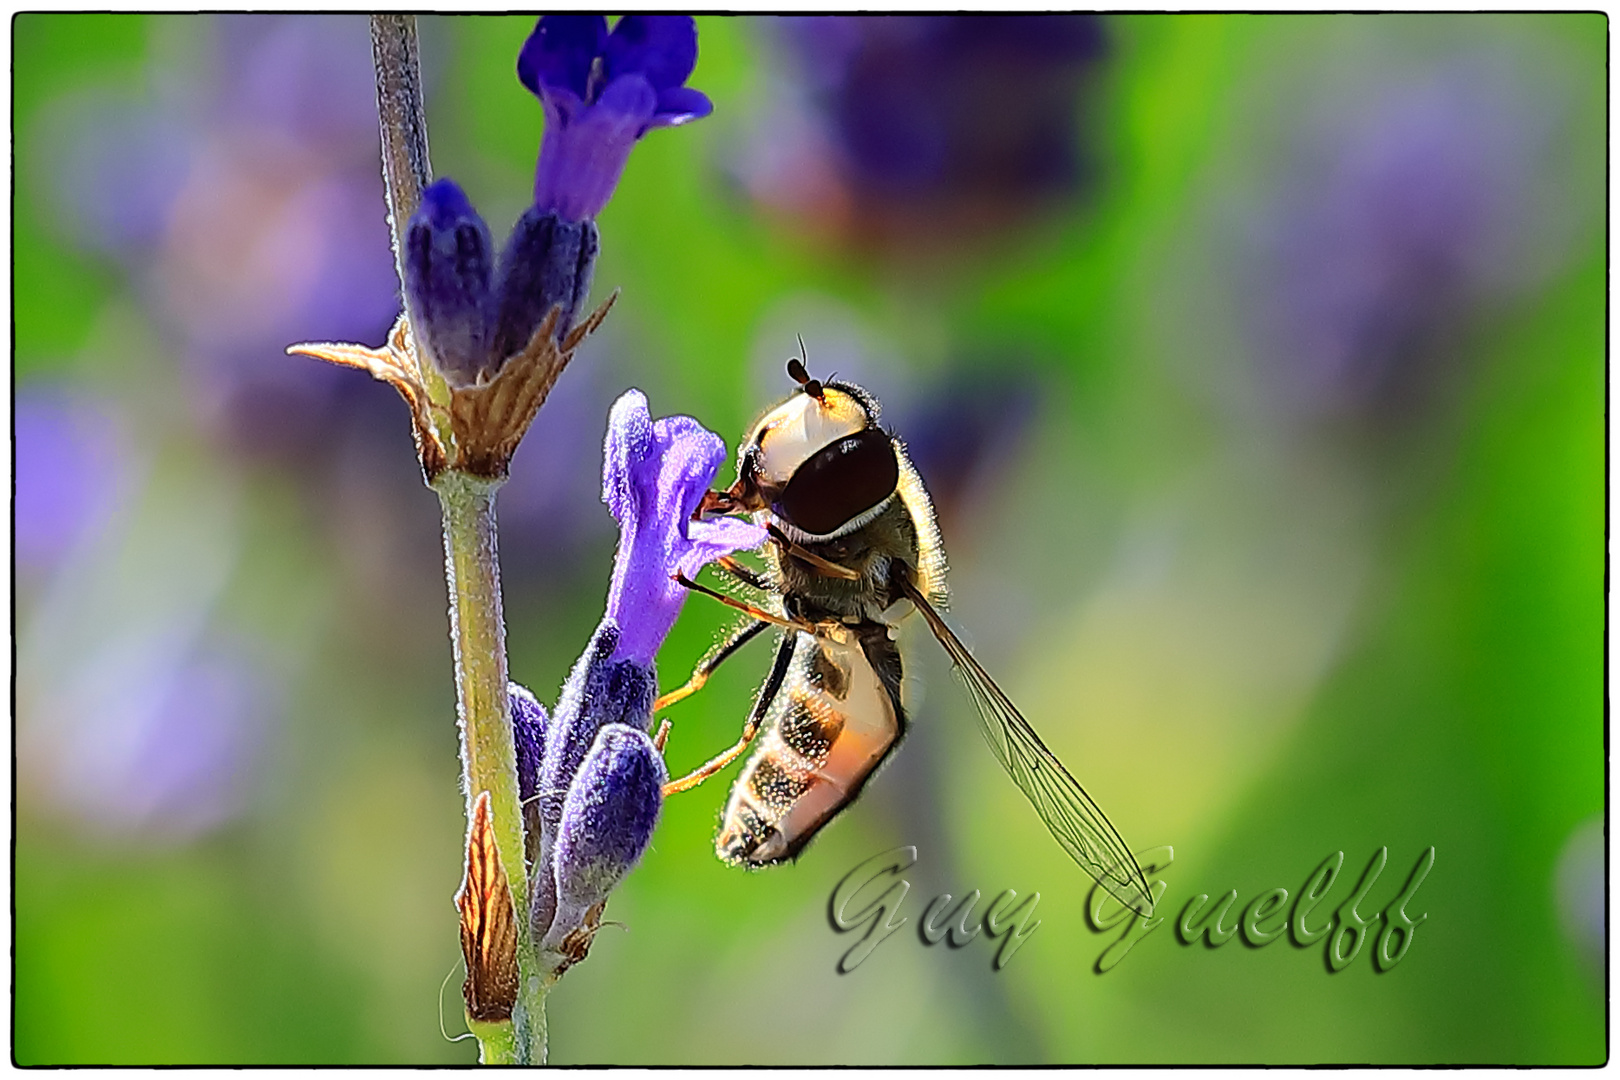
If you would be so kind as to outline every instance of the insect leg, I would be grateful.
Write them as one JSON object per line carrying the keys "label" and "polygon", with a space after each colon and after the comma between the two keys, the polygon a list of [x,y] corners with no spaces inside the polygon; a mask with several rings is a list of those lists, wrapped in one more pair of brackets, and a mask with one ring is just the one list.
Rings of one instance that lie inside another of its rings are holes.
{"label": "insect leg", "polygon": [[664,709],[701,689],[718,666],[733,655],[743,646],[768,627],[769,623],[753,621],[743,625],[733,632],[723,643],[700,662],[686,683],[675,690],[661,696],[655,702],[653,708],[655,712]]}
{"label": "insect leg", "polygon": [[778,591],[774,585],[732,556],[724,556],[716,561],[716,565],[742,584],[763,592],[769,593]]}
{"label": "insect leg", "polygon": [[690,590],[704,594],[757,620],[791,630],[813,632],[813,628],[807,624],[799,622],[774,614],[756,606],[745,603],[692,580],[683,573],[678,571],[671,576],[677,583]]}
{"label": "insect leg", "polygon": [[691,789],[727,766],[745,751],[757,733],[764,716],[780,689],[791,663],[797,638],[797,634],[786,634],[783,638],[771,671],[751,711],[738,743],[687,776],[665,784],[661,792],[666,796]]}

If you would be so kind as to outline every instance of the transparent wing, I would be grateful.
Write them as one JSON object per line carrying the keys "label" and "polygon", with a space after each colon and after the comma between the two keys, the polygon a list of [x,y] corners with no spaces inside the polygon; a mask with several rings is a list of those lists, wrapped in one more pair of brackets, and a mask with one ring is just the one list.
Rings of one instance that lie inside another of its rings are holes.
{"label": "transparent wing", "polygon": [[1058,842],[1082,868],[1121,903],[1143,915],[1151,915],[1154,904],[1145,876],[1126,844],[1107,817],[1048,748],[1027,721],[926,600],[908,581],[901,585],[948,654],[974,702],[983,733],[994,754],[1032,804]]}

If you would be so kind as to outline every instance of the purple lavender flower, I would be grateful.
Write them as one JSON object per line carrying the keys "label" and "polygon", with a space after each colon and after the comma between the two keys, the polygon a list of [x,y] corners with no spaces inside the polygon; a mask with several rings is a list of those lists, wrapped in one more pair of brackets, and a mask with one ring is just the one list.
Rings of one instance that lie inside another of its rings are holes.
{"label": "purple lavender flower", "polygon": [[587,297],[600,242],[594,219],[611,196],[636,141],[653,127],[678,125],[708,114],[712,107],[705,95],[682,85],[696,63],[696,26],[688,16],[626,16],[609,34],[602,16],[547,16],[540,19],[519,55],[518,76],[542,100],[547,120],[537,167],[534,204],[520,217],[493,268],[487,228],[459,188],[445,178],[428,187],[408,227],[406,299],[419,342],[451,385],[467,385],[494,374],[505,360],[523,350],[552,307],[559,308],[558,340],[573,326]]}
{"label": "purple lavender flower", "polygon": [[599,235],[594,221],[571,222],[560,219],[556,213],[534,205],[518,220],[503,250],[498,271],[493,346],[495,354],[503,359],[521,351],[553,305],[562,308],[556,331],[559,341],[571,329],[588,295],[599,245]]}
{"label": "purple lavender flower", "polygon": [[604,618],[564,685],[550,730],[554,736],[546,746],[538,789],[542,821],[554,829],[560,817],[567,790],[599,729],[613,723],[644,729],[650,728],[652,704],[656,696],[656,673],[649,664],[616,656],[621,637],[617,622]]}
{"label": "purple lavender flower", "polygon": [[678,614],[688,592],[671,579],[676,569],[692,578],[704,565],[737,550],[758,547],[767,537],[762,527],[733,518],[696,521],[691,519],[726,455],[723,442],[690,417],[678,416],[652,421],[643,393],[631,389],[616,402],[610,415],[603,478],[603,499],[620,524],[621,537],[607,603],[607,617],[620,627],[621,635],[615,655],[649,665]]}
{"label": "purple lavender flower", "polygon": [[593,219],[610,198],[636,141],[652,128],[679,125],[709,115],[713,106],[703,93],[683,85],[695,66],[697,51],[696,27],[690,16],[651,15],[622,17],[609,34],[604,16],[543,16],[522,49],[518,63],[519,79],[543,102],[546,124],[536,173],[534,205],[543,212],[555,211],[564,222]]}
{"label": "purple lavender flower", "polygon": [[644,730],[612,723],[601,729],[571,785],[562,812],[555,849],[557,907],[545,945],[556,948],[569,930],[581,924],[589,910],[606,899],[638,861],[647,848],[662,805],[662,788],[669,778],[663,759]]}
{"label": "purple lavender flower", "polygon": [[[670,578],[677,571],[694,576],[706,563],[737,550],[759,546],[767,537],[762,527],[731,519],[704,522],[690,520],[726,455],[723,442],[688,416],[651,419],[643,393],[634,389],[621,396],[610,412],[605,451],[603,499],[620,523],[621,537],[604,617],[567,681],[547,732],[539,785],[540,840],[537,877],[530,917],[536,936],[560,941],[571,929],[559,907],[558,886],[566,876],[555,852],[572,793],[600,733],[612,726],[644,732],[650,728],[657,683],[653,659],[683,605],[686,592]],[[579,837],[571,850],[585,850],[585,839]]]}

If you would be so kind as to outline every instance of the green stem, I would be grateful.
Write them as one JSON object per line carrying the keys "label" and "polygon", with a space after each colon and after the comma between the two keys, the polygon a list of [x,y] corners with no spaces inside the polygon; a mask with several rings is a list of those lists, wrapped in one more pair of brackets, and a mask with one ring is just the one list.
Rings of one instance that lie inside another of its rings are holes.
{"label": "green stem", "polygon": [[[464,787],[469,821],[479,792],[489,791],[492,822],[501,859],[510,883],[518,926],[519,997],[515,1017],[518,1063],[543,1063],[545,1055],[544,990],[530,942],[522,817],[511,720],[494,501],[499,482],[448,469],[432,483],[442,505]],[[481,1037],[487,1055],[495,1049]]]}
{"label": "green stem", "polygon": [[513,1022],[490,1023],[475,1021],[469,1018],[466,1023],[477,1039],[480,1047],[480,1064],[514,1065],[523,1063],[520,1057],[520,1047]]}
{"label": "green stem", "polygon": [[433,482],[443,510],[452,636],[454,649],[464,782],[469,819],[479,791],[489,791],[494,826],[503,865],[516,893],[525,885],[521,816],[507,688],[507,673],[494,506],[497,483],[448,469]]}
{"label": "green stem", "polygon": [[[481,1060],[488,1063],[543,1064],[546,1057],[545,988],[530,942],[522,818],[507,689],[507,667],[493,497],[499,484],[449,469],[432,481],[443,511],[463,774],[469,826],[478,792],[489,791],[497,846],[509,881],[518,928],[519,993],[512,1023],[471,1025],[481,1044]],[[405,227],[431,177],[414,15],[372,15],[371,29],[382,152],[391,237],[402,286]]]}
{"label": "green stem", "polygon": [[390,228],[398,274],[404,281],[403,238],[405,227],[431,177],[418,52],[415,15],[371,15],[370,20],[384,174]]}

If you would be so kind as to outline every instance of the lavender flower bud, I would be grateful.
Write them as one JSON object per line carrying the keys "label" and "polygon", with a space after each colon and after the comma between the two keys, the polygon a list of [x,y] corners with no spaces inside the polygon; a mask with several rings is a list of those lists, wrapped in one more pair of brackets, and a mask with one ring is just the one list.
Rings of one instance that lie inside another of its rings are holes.
{"label": "lavender flower bud", "polygon": [[[618,625],[610,618],[604,618],[563,688],[550,729],[539,785],[540,844],[537,865],[548,869],[553,863],[553,851],[568,792],[600,729],[614,723],[645,730],[650,726],[652,705],[656,695],[656,673],[650,666],[615,657],[621,637]],[[531,907],[532,928],[538,939],[552,923],[556,908],[554,881],[549,871],[538,871]]]}
{"label": "lavender flower bud", "polygon": [[552,307],[560,305],[561,311],[555,333],[560,342],[573,324],[588,294],[600,243],[595,221],[565,221],[555,212],[534,205],[518,220],[501,254],[495,296],[496,313],[493,341],[495,359],[500,362],[522,350]]}
{"label": "lavender flower bud", "polygon": [[662,758],[645,732],[627,725],[610,724],[600,730],[570,789],[562,814],[555,852],[557,912],[545,942],[553,948],[584,920],[589,909],[603,902],[645,852],[662,806],[662,787],[669,777]]}
{"label": "lavender flower bud", "polygon": [[421,203],[407,226],[404,293],[415,339],[448,382],[456,386],[473,384],[488,366],[493,248],[488,228],[459,187],[448,179],[440,179],[423,191]]}
{"label": "lavender flower bud", "polygon": [[614,658],[621,634],[614,620],[604,619],[564,685],[548,735],[548,744],[539,786],[542,819],[555,833],[566,792],[601,727],[614,722],[644,730],[650,728],[652,703],[656,695],[656,675],[650,665]]}
{"label": "lavender flower bud", "polygon": [[537,854],[540,840],[540,815],[537,795],[545,748],[548,719],[545,709],[529,690],[516,683],[508,683],[508,691],[516,757],[517,774],[524,826],[526,859],[532,864]]}

